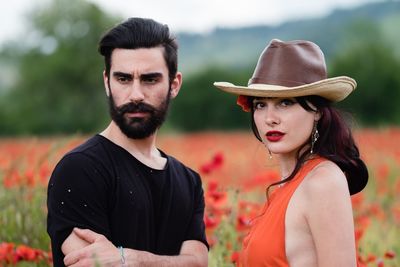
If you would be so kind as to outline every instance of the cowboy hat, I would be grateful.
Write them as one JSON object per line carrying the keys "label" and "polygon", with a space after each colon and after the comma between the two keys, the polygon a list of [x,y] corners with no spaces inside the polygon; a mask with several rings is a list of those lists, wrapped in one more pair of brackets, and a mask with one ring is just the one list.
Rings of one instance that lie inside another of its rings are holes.
{"label": "cowboy hat", "polygon": [[284,42],[277,39],[273,39],[264,50],[261,54],[252,77],[249,81],[247,86],[238,86],[228,82],[215,82],[214,86],[226,92],[242,96],[269,97],[295,97],[311,95],[317,95],[325,98],[333,102],[337,102],[346,98],[356,87],[356,83],[354,79],[346,76],[327,78],[327,74],[325,61],[323,53],[319,47],[314,43],[309,41],[299,40]]}

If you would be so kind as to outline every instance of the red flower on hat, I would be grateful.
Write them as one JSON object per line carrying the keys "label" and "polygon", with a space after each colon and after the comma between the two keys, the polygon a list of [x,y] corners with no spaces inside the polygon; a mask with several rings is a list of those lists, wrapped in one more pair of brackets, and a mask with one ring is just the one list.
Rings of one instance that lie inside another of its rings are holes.
{"label": "red flower on hat", "polygon": [[237,104],[242,107],[242,110],[246,112],[250,112],[251,110],[248,99],[248,97],[243,95],[239,95],[237,99]]}

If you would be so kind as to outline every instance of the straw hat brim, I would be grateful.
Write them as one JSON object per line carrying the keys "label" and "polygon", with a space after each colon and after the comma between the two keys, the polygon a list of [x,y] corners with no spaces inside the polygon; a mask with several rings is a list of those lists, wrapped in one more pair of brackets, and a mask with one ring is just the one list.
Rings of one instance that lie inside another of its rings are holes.
{"label": "straw hat brim", "polygon": [[247,87],[243,86],[237,86],[228,82],[214,82],[214,86],[226,92],[238,95],[261,97],[295,97],[313,95],[317,95],[325,98],[331,101],[336,102],[343,100],[353,91],[354,91],[357,85],[355,80],[346,76],[338,76],[340,77],[329,78],[312,83],[294,87],[289,87],[266,84],[252,84]]}

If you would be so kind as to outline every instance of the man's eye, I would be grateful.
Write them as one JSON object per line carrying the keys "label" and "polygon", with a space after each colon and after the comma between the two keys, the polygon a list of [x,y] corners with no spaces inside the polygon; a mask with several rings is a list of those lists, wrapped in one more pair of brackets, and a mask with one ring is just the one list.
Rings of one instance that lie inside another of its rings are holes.
{"label": "man's eye", "polygon": [[117,81],[121,83],[126,83],[130,81],[130,79],[126,77],[119,77],[118,76]]}
{"label": "man's eye", "polygon": [[149,84],[153,84],[157,82],[159,80],[156,78],[148,78],[144,79],[144,82]]}

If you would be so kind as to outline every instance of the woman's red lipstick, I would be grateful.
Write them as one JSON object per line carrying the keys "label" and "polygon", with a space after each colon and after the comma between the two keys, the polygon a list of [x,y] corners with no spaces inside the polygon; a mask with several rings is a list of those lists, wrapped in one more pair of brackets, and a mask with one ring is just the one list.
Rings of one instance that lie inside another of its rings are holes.
{"label": "woman's red lipstick", "polygon": [[276,142],[282,139],[284,135],[284,133],[277,131],[269,131],[266,133],[266,137],[268,141],[272,142]]}

